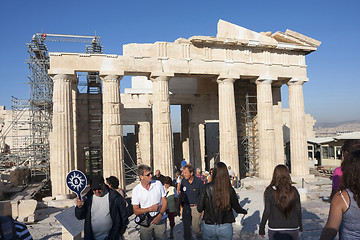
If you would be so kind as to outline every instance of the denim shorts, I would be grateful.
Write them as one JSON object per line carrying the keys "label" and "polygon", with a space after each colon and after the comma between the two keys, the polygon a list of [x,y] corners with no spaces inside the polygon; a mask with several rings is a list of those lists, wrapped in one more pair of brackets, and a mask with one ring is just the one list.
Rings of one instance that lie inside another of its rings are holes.
{"label": "denim shorts", "polygon": [[233,228],[232,223],[228,223],[217,225],[204,224],[203,231],[203,239],[206,240],[231,240],[233,236]]}

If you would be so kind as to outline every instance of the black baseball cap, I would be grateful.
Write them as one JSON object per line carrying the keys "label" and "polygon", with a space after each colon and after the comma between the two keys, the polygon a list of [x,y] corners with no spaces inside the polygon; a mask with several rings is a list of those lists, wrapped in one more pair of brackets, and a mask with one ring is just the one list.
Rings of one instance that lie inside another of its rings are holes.
{"label": "black baseball cap", "polygon": [[119,182],[118,178],[114,176],[109,176],[111,177],[106,178],[107,183],[113,188],[116,189],[119,187]]}
{"label": "black baseball cap", "polygon": [[94,175],[91,177],[90,186],[92,190],[97,190],[102,188],[104,184],[104,180],[102,176],[100,175]]}

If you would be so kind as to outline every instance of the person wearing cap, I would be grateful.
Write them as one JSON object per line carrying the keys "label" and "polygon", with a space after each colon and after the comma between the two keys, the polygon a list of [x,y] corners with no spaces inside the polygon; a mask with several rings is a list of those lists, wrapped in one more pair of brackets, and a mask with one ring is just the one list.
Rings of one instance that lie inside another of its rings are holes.
{"label": "person wearing cap", "polygon": [[120,193],[120,194],[124,199],[126,196],[126,194],[124,190],[120,188],[119,187],[119,182],[118,178],[114,176],[109,176],[111,177],[106,178],[106,186],[107,184],[110,188],[115,190]]}
{"label": "person wearing cap", "polygon": [[183,225],[184,239],[189,240],[193,239],[191,228],[194,232],[197,238],[198,239],[202,239],[201,223],[202,219],[201,218],[202,214],[197,211],[197,207],[202,189],[204,185],[203,181],[199,178],[195,176],[194,171],[194,167],[188,164],[183,167],[183,175],[184,177],[181,182],[180,191],[180,203],[183,207],[182,216]]}
{"label": "person wearing cap", "polygon": [[75,213],[76,218],[80,220],[85,219],[84,234],[84,240],[105,240],[103,239],[112,240],[118,240],[125,233],[128,222],[128,218],[126,210],[124,198],[116,191],[110,188],[105,184],[102,176],[98,175],[91,176],[90,185],[91,189],[81,200],[77,198]]}
{"label": "person wearing cap", "polygon": [[139,165],[137,169],[138,174],[140,179],[140,183],[133,189],[132,194],[132,203],[135,216],[149,213],[149,214],[153,219],[149,227],[141,226],[140,224],[140,240],[151,240],[153,235],[154,235],[157,240],[163,240],[167,239],[166,230],[166,220],[167,216],[166,212],[167,206],[167,201],[165,189],[162,183],[156,180],[152,180],[153,174],[150,167],[146,165]]}

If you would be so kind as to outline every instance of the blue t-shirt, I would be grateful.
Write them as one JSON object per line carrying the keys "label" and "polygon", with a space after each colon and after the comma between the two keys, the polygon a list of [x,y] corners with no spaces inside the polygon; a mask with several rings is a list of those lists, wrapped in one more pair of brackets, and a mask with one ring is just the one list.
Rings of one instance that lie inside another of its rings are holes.
{"label": "blue t-shirt", "polygon": [[194,177],[194,178],[191,184],[190,184],[188,180],[184,178],[182,179],[181,184],[180,190],[184,195],[184,200],[183,205],[197,204],[199,200],[199,197],[200,195],[204,184],[202,180],[199,178],[195,176]]}

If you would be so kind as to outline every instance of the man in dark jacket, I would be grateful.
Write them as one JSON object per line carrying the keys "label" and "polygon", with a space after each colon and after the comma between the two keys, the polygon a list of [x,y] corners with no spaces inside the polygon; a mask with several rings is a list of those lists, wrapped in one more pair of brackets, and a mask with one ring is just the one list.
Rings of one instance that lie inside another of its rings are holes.
{"label": "man in dark jacket", "polygon": [[118,192],[105,185],[103,177],[98,175],[92,177],[90,184],[91,190],[84,196],[82,200],[77,199],[77,205],[75,209],[75,215],[78,220],[85,219],[84,234],[85,232],[84,240],[100,239],[115,240],[119,240],[119,237],[125,233],[128,222],[128,217],[126,211],[125,200]]}

